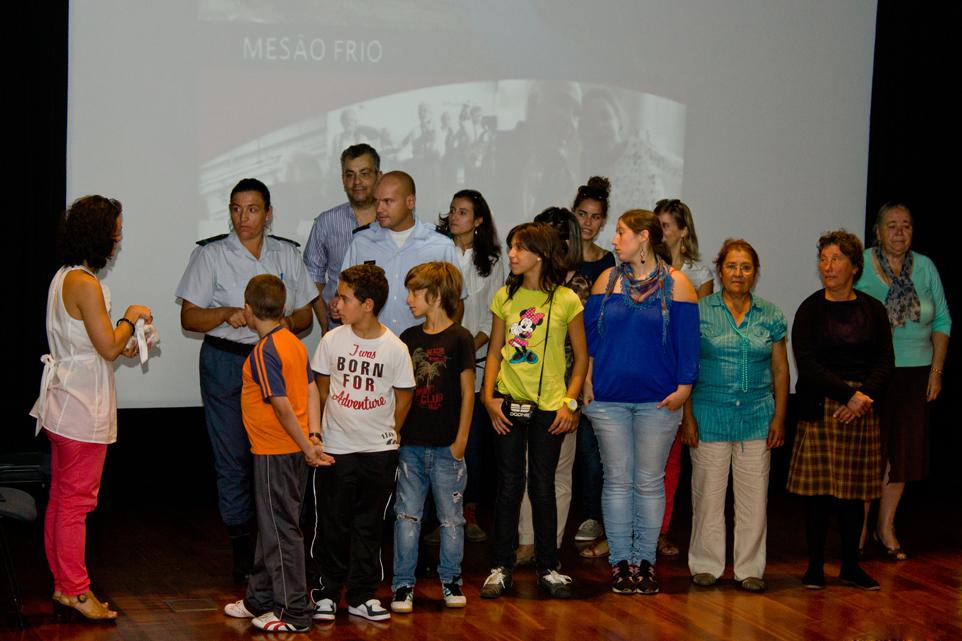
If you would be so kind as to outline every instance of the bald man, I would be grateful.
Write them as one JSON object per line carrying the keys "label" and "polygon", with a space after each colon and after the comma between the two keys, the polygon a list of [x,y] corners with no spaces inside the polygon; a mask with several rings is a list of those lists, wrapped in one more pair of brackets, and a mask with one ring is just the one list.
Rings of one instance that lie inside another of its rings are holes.
{"label": "bald man", "polygon": [[404,286],[405,277],[412,267],[429,261],[446,261],[459,268],[457,251],[451,239],[437,232],[433,226],[421,222],[414,214],[416,199],[415,183],[409,174],[401,171],[392,171],[382,175],[375,186],[376,224],[356,232],[343,262],[342,270],[357,264],[375,264],[385,269],[390,288],[387,301],[379,315],[379,320],[397,335],[419,322],[412,314],[406,303],[407,292]]}

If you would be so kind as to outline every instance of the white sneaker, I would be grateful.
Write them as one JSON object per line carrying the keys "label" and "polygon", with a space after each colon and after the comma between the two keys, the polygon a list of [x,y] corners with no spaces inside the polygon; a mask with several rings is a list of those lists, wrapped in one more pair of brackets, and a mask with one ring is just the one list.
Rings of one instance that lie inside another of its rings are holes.
{"label": "white sneaker", "polygon": [[255,618],[255,615],[248,610],[244,604],[244,600],[238,600],[238,601],[231,603],[225,605],[223,609],[224,613],[229,616],[235,618]]}
{"label": "white sneaker", "polygon": [[335,620],[336,610],[336,605],[332,599],[326,598],[317,601],[314,605],[314,611],[312,617],[314,620],[329,621]]}
{"label": "white sneaker", "polygon": [[373,598],[361,604],[354,606],[349,606],[348,609],[349,614],[361,617],[373,621],[380,621],[387,620],[391,618],[390,612],[384,609],[378,599]]}
{"label": "white sneaker", "polygon": [[464,608],[466,605],[466,598],[459,583],[455,582],[442,584],[442,596],[446,607],[453,608]]}
{"label": "white sneaker", "polygon": [[581,523],[575,535],[574,540],[577,541],[593,541],[601,538],[604,534],[604,528],[596,519],[587,519]]}
{"label": "white sneaker", "polygon": [[301,627],[280,619],[271,611],[252,619],[252,624],[259,629],[270,632],[306,632],[310,630],[310,625]]}
{"label": "white sneaker", "polygon": [[410,586],[400,586],[395,592],[390,606],[392,611],[399,613],[409,613],[413,611],[413,588]]}

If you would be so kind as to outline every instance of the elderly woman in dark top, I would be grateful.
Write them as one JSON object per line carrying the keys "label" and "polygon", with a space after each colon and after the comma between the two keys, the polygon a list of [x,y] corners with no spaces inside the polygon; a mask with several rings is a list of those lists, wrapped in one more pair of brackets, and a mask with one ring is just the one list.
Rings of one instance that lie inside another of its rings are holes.
{"label": "elderly woman in dark top", "polygon": [[824,287],[807,298],[797,310],[791,335],[798,371],[797,392],[800,416],[787,485],[789,491],[806,497],[806,530],[809,564],[802,583],[809,589],[822,589],[825,584],[823,567],[829,512],[838,511],[842,558],[840,579],[847,584],[873,591],[880,587],[858,564],[858,544],[862,523],[863,501],[878,497],[881,491],[879,422],[874,404],[880,401],[893,371],[894,360],[889,323],[884,306],[872,297],[854,289],[854,282],[863,270],[862,244],[855,235],[841,230],[825,233],[819,240],[819,271]]}

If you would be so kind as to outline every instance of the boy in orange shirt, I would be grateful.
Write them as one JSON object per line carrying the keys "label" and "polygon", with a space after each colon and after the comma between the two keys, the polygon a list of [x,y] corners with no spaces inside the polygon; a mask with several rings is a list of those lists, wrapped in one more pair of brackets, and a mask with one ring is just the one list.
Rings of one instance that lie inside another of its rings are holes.
{"label": "boy in orange shirt", "polygon": [[253,454],[255,503],[258,527],[254,566],[244,599],[224,606],[225,615],[240,618],[251,618],[254,626],[265,631],[302,632],[311,629],[312,609],[307,597],[303,540],[298,524],[307,476],[307,466],[331,465],[335,460],[324,452],[320,443],[309,439],[308,434],[321,431],[319,397],[305,347],[282,323],[286,293],[284,283],[276,276],[264,274],[254,277],[246,286],[244,312],[247,325],[261,337],[243,367],[242,414]]}

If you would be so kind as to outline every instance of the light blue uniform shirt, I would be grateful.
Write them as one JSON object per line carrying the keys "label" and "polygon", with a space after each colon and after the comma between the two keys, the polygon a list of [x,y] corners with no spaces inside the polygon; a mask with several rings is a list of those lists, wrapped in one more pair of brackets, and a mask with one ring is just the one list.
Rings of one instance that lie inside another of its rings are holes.
{"label": "light blue uniform shirt", "polygon": [[[281,277],[286,287],[285,315],[290,315],[294,310],[310,303],[316,296],[316,290],[309,280],[299,251],[293,243],[265,236],[260,259],[255,258],[241,243],[236,233],[232,232],[222,239],[209,242],[193,250],[187,267],[176,289],[176,296],[202,308],[210,308],[226,306],[244,308],[244,290],[252,277],[262,274],[271,274]],[[206,333],[212,336],[247,344],[256,344],[259,336],[248,327],[234,328],[224,323]]]}
{"label": "light blue uniform shirt", "polygon": [[[389,232],[375,222],[368,228],[356,233],[344,259],[342,269],[361,264],[374,264],[384,269],[389,285],[389,291],[386,303],[379,314],[379,321],[397,335],[401,334],[404,330],[421,322],[411,312],[406,302],[407,291],[403,283],[408,272],[413,266],[432,261],[447,261],[460,271],[458,253],[452,240],[415,218],[415,224],[401,248],[396,245]],[[462,289],[462,299],[467,294]]]}
{"label": "light blue uniform shirt", "polygon": [[699,439],[706,442],[751,440],[766,438],[774,411],[773,380],[771,362],[773,345],[786,337],[787,328],[784,314],[772,303],[753,295],[751,306],[738,327],[723,300],[721,291],[699,300],[700,334],[700,375],[692,393],[692,408],[699,427]]}
{"label": "light blue uniform shirt", "polygon": [[308,274],[314,283],[325,285],[322,296],[325,303],[329,305],[336,292],[336,288],[344,257],[352,241],[352,232],[358,227],[357,220],[352,207],[348,201],[318,215],[315,219],[307,242],[304,249],[303,258]]}

